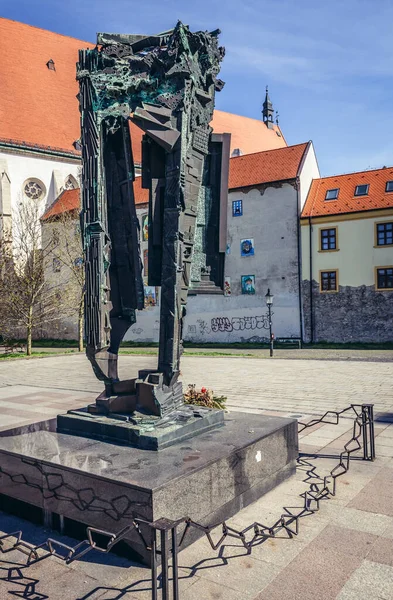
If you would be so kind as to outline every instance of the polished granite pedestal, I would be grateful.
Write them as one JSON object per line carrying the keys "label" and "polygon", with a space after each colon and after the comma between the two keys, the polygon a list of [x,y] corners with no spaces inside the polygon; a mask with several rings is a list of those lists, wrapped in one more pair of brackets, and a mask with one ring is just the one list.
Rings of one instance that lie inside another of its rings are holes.
{"label": "polished granite pedestal", "polygon": [[[14,498],[39,508],[47,514],[52,512],[86,525],[94,526],[116,533],[130,523],[130,518],[139,517],[151,521],[164,517],[171,519],[187,517],[205,525],[215,524],[233,515],[294,473],[297,454],[297,420],[238,413],[226,414],[224,426],[159,451],[142,450],[65,434],[43,431],[0,438],[0,494],[5,498]],[[134,531],[127,539],[132,556],[149,564],[149,554]],[[194,541],[191,535],[186,543]]]}

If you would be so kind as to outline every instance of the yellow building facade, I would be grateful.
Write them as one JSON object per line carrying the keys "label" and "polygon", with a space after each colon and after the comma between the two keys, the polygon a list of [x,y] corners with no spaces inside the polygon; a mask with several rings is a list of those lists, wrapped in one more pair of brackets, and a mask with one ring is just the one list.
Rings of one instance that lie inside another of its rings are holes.
{"label": "yellow building facade", "polygon": [[302,293],[302,313],[305,341],[350,342],[369,342],[380,343],[393,341],[393,169],[381,169],[380,170],[332,177],[324,180],[314,180],[301,217]]}

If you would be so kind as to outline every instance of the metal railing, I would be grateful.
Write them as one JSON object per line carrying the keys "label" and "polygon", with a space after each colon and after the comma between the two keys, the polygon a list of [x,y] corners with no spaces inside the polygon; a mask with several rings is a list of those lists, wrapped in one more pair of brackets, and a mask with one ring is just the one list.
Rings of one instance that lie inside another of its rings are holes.
{"label": "metal railing", "polygon": [[[158,600],[160,591],[162,600],[179,600],[178,559],[179,550],[192,529],[197,530],[205,535],[212,549],[216,550],[222,546],[227,537],[238,539],[250,554],[254,545],[264,539],[273,538],[285,531],[289,539],[299,534],[299,519],[319,511],[321,500],[336,495],[337,479],[349,470],[351,455],[363,448],[363,460],[371,461],[375,460],[375,440],[373,410],[373,404],[352,405],[340,411],[328,411],[320,419],[314,419],[307,423],[299,423],[299,433],[318,424],[338,424],[340,417],[346,413],[352,413],[354,417],[352,438],[345,444],[338,463],[327,476],[321,477],[316,471],[316,466],[303,457],[299,457],[298,464],[306,470],[309,488],[299,496],[303,499],[300,507],[284,507],[283,512],[277,521],[270,526],[256,521],[240,531],[229,526],[225,521],[209,526],[205,526],[186,517],[176,521],[164,518],[151,522],[138,518],[132,519],[129,525],[116,533],[106,531],[91,527],[87,527],[87,538],[72,547],[50,537],[40,545],[31,544],[23,540],[21,531],[0,536],[0,554],[17,550],[27,556],[25,568],[53,555],[69,564],[85,555],[92,550],[107,553],[133,530],[137,533],[145,548],[151,554],[151,570],[152,600]],[[24,578],[20,567],[9,567],[5,581],[16,581]],[[29,582],[26,586],[22,597],[27,598],[35,594],[35,582]],[[220,533],[218,541],[214,542],[212,532],[217,529]],[[107,539],[106,544],[100,546],[96,536]],[[147,539],[141,527],[146,526],[149,533]],[[170,566],[172,573],[172,585],[170,586]],[[16,540],[7,547],[6,541]],[[162,571],[158,575],[159,563]],[[178,531],[183,525],[183,532]]]}

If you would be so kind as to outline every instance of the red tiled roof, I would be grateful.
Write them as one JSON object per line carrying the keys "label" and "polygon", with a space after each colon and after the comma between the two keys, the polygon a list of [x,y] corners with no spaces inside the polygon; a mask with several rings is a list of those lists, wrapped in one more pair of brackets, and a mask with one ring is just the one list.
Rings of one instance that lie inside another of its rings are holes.
{"label": "red tiled roof", "polygon": [[243,187],[248,187],[268,182],[288,180],[296,178],[302,160],[309,143],[300,144],[283,148],[261,152],[233,158],[230,160],[229,177],[229,189],[235,189]]}
{"label": "red tiled roof", "polygon": [[[393,181],[393,167],[370,171],[365,171],[334,176],[313,180],[307,199],[302,212],[302,217],[317,216],[323,216],[365,211],[393,207],[393,192],[386,192],[386,181]],[[355,186],[369,184],[368,195],[362,196],[354,196]],[[334,200],[325,200],[327,190],[335,189],[339,188],[338,198]]]}
{"label": "red tiled roof", "polygon": [[[78,59],[78,50],[82,48],[94,48],[93,44],[7,19],[0,18],[0,39],[4,49],[0,62],[0,140],[28,147],[36,147],[80,155],[71,144],[80,137],[80,114],[76,96],[79,90],[76,78],[76,63]],[[215,110],[212,125],[217,133],[232,133],[231,149],[240,148],[244,154],[286,146],[285,138],[276,134],[281,132],[278,127],[269,130],[262,121]],[[130,123],[135,164],[141,164],[141,141],[143,133],[135,124]],[[55,70],[49,70],[46,64],[51,58],[54,62]]]}
{"label": "red tiled roof", "polygon": [[213,118],[210,124],[215,133],[231,133],[231,152],[235,149],[240,149],[243,154],[247,154],[280,148],[288,146],[278,126],[274,125],[274,129],[269,129],[263,121],[222,111],[216,109],[213,114]]}
{"label": "red tiled roof", "polygon": [[[0,18],[0,37],[3,50],[0,62],[0,139],[12,141],[21,145],[33,146],[37,145],[60,149],[78,155],[72,143],[80,137],[80,118],[77,98],[78,84],[75,79],[79,48],[94,48],[92,44],[14,21]],[[49,70],[46,64],[51,58],[54,62],[55,70]]]}
{"label": "red tiled roof", "polygon": [[[69,190],[63,191],[41,218],[41,222],[52,219],[58,215],[75,210],[79,212],[81,208],[80,188]],[[147,204],[149,199],[149,190],[142,188],[142,177],[137,177],[134,182],[134,190],[135,204],[137,205]]]}
{"label": "red tiled roof", "polygon": [[80,192],[80,188],[75,188],[77,189],[64,190],[57,198],[41,218],[41,221],[52,219],[58,215],[75,210],[79,211],[81,205]]}

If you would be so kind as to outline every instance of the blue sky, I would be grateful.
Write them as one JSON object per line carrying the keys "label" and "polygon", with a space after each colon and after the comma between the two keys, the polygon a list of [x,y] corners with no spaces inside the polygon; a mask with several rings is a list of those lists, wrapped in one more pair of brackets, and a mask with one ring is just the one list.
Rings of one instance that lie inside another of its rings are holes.
{"label": "blue sky", "polygon": [[2,16],[93,42],[97,31],[136,33],[152,33],[169,29],[179,18],[193,29],[222,29],[221,42],[227,49],[220,77],[226,81],[225,89],[217,96],[217,108],[259,119],[266,83],[269,87],[271,99],[280,116],[280,125],[289,145],[310,140],[314,142],[322,175],[326,175],[393,165],[393,38],[392,34],[393,4],[391,0],[251,0],[138,0],[27,0],[0,0],[0,11]]}

